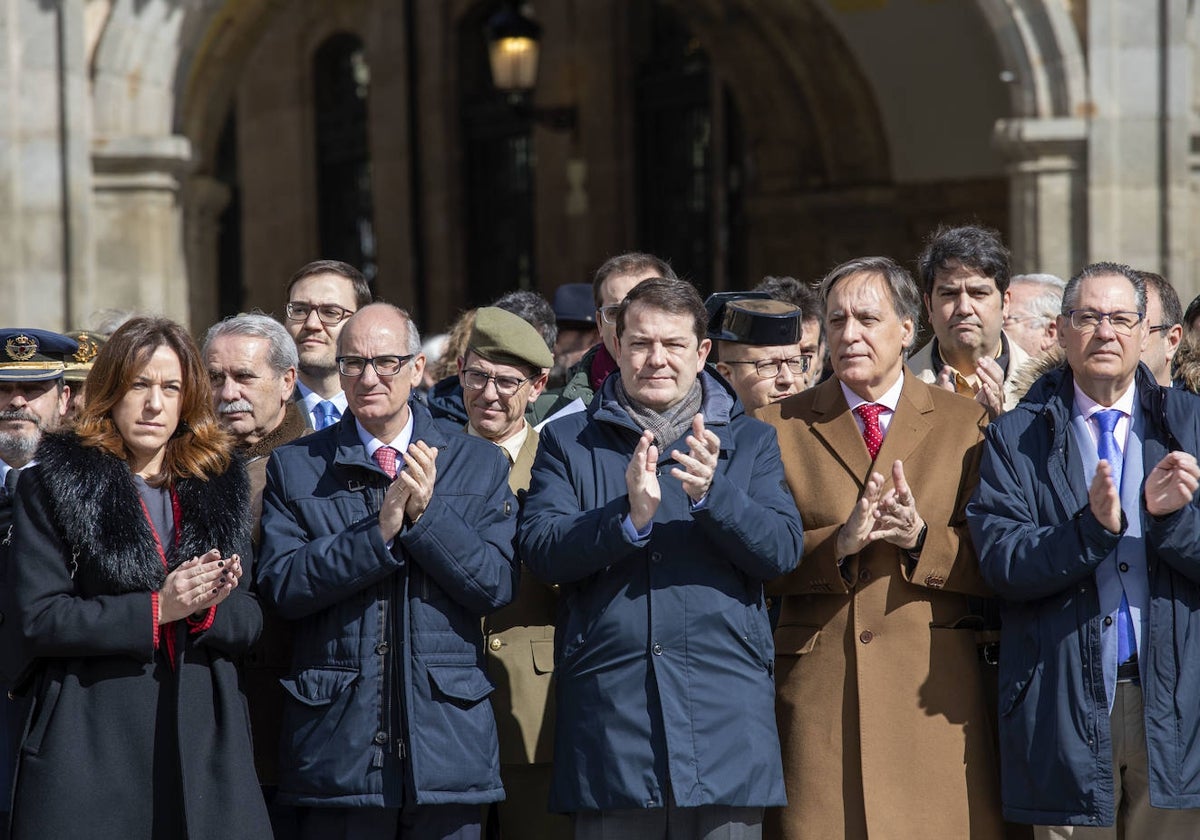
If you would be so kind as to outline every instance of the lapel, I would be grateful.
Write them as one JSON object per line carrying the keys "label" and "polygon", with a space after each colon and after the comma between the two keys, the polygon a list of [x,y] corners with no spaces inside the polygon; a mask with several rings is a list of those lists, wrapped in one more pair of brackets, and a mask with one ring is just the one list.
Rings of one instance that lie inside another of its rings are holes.
{"label": "lapel", "polygon": [[829,450],[858,484],[859,488],[863,487],[871,466],[871,459],[865,443],[847,403],[838,380],[832,377],[816,387],[817,392],[812,405],[814,417],[811,427],[813,434],[825,443]]}
{"label": "lapel", "polygon": [[898,403],[876,460],[875,470],[888,478],[891,474],[891,465],[895,460],[905,461],[931,430],[934,404],[927,385],[920,383],[906,367],[904,371],[904,381]]}
{"label": "lapel", "polygon": [[821,384],[813,403],[814,420],[812,424],[813,433],[825,442],[835,457],[862,488],[872,469],[888,477],[891,463],[897,460],[905,461],[929,433],[932,427],[930,416],[934,410],[933,400],[926,387],[905,366],[901,394],[874,466],[864,440],[837,380],[832,378]]}
{"label": "lapel", "polygon": [[509,475],[509,486],[514,494],[527,490],[531,480],[531,470],[538,446],[539,440],[539,434],[531,425],[526,438],[511,467]]}

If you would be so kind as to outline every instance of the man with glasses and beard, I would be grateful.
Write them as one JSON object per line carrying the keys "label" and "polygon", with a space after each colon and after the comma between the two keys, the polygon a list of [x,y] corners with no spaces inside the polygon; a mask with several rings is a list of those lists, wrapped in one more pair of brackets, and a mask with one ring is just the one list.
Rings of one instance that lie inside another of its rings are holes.
{"label": "man with glasses and beard", "polygon": [[[57,428],[66,413],[70,399],[70,389],[62,380],[67,361],[78,349],[77,341],[57,333],[34,329],[0,329],[0,480],[4,488],[0,491],[0,582],[7,582],[11,540],[10,530],[14,495],[20,470],[32,462],[43,433]],[[0,702],[0,804],[0,823],[6,831],[16,749],[19,742],[25,703],[4,698]],[[15,680],[14,651],[6,649],[0,653],[0,671],[7,689]],[[3,597],[7,603],[7,585]]]}

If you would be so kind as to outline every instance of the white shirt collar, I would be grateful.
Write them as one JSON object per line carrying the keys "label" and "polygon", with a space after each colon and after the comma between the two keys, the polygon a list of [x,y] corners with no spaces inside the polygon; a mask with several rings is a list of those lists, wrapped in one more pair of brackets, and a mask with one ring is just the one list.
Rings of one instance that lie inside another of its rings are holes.
{"label": "white shirt collar", "polygon": [[849,388],[846,384],[839,382],[848,405],[852,411],[859,405],[871,402],[887,408],[889,414],[896,411],[903,384],[903,371],[901,371],[893,385],[877,399],[872,401],[866,400],[860,397]]}
{"label": "white shirt collar", "polygon": [[1077,383],[1073,383],[1075,407],[1081,416],[1087,421],[1086,425],[1094,440],[1098,441],[1099,431],[1098,421],[1094,419],[1097,413],[1111,408],[1119,411],[1123,414],[1114,427],[1114,436],[1123,453],[1131,424],[1132,415],[1136,394],[1136,383],[1132,383],[1126,391],[1110,406],[1104,406],[1095,401],[1081,390]]}
{"label": "white shirt collar", "polygon": [[409,414],[406,424],[392,441],[381,441],[365,430],[357,418],[355,418],[355,426],[360,440],[365,447],[368,458],[373,459],[375,451],[384,446],[389,446],[397,451],[398,455],[397,459],[399,464],[403,466],[403,455],[407,450],[411,442],[414,427],[413,410],[409,405]]}
{"label": "white shirt collar", "polygon": [[[306,412],[311,416],[317,404],[325,398],[305,386],[298,378],[295,384],[301,397],[301,401]],[[328,400],[338,408],[341,415],[347,411],[348,405],[344,392],[340,391]]]}

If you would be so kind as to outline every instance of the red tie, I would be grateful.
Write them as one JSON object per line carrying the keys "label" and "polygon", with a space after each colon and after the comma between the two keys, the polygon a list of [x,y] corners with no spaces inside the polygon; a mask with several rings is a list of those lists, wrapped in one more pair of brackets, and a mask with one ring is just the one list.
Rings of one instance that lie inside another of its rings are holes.
{"label": "red tie", "polygon": [[373,454],[373,458],[390,479],[395,479],[397,472],[397,451],[389,446],[384,446],[377,449]]}
{"label": "red tie", "polygon": [[883,433],[879,421],[880,414],[887,410],[884,406],[877,404],[865,403],[858,406],[855,410],[860,416],[864,422],[863,437],[872,460],[876,458],[883,441]]}

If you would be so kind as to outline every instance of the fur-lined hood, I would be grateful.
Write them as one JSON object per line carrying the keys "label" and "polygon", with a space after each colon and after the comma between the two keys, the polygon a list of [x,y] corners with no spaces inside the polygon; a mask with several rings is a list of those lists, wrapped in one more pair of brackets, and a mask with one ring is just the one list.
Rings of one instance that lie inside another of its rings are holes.
{"label": "fur-lined hood", "polygon": [[[51,516],[58,525],[63,540],[70,545],[78,566],[77,576],[84,591],[99,593],[121,593],[160,590],[166,575],[128,463],[96,448],[82,445],[74,433],[45,434],[37,454],[37,467]],[[216,547],[225,555],[247,550],[249,529],[249,485],[243,464],[237,458],[225,473],[207,480],[183,479],[174,485],[181,513],[181,526],[174,546],[164,546],[170,568]]]}
{"label": "fur-lined hood", "polygon": [[1035,383],[1044,375],[1066,365],[1066,358],[1065,353],[1061,347],[1055,346],[1037,355],[1032,357],[1012,374],[1012,392],[1018,401],[1024,398]]}

